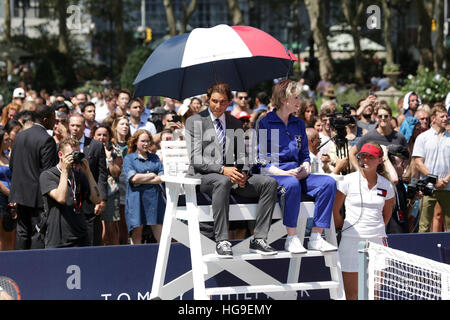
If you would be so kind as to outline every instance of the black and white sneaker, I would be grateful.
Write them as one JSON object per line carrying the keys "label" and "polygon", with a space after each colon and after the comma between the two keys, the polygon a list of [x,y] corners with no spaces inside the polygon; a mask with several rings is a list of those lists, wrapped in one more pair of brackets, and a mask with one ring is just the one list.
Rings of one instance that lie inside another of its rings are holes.
{"label": "black and white sneaker", "polygon": [[218,241],[216,244],[216,253],[219,258],[233,258],[233,254],[230,242],[225,240],[226,241]]}
{"label": "black and white sneaker", "polygon": [[275,249],[268,244],[267,243],[265,239],[252,239],[250,242],[250,252],[258,253],[262,255],[274,255],[278,253]]}

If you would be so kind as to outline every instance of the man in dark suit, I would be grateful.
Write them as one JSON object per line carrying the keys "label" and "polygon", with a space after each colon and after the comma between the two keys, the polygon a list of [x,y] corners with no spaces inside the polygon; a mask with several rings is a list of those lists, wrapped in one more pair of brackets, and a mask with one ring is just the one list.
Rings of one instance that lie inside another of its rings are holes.
{"label": "man in dark suit", "polygon": [[224,112],[232,99],[232,92],[227,83],[216,83],[209,88],[207,94],[209,102],[209,109],[188,118],[186,124],[186,134],[187,146],[190,158],[189,174],[200,177],[202,182],[199,191],[209,194],[212,200],[212,207],[214,222],[214,235],[216,242],[216,254],[222,258],[232,258],[231,244],[228,240],[228,227],[229,197],[231,192],[244,197],[259,197],[258,208],[253,238],[250,243],[250,251],[266,255],[278,253],[266,241],[272,218],[274,207],[277,201],[277,184],[274,178],[260,175],[253,175],[249,176],[241,170],[246,162],[245,156],[244,140],[238,139],[239,131],[243,133],[242,128],[242,122],[229,114]]}
{"label": "man in dark suit", "polygon": [[39,184],[39,177],[42,172],[50,168],[55,166],[58,160],[57,153],[56,144],[54,140],[46,131],[52,129],[55,121],[55,114],[54,109],[40,104],[35,111],[35,123],[32,127],[17,134],[12,147],[10,162],[10,168],[12,172],[11,187],[10,192],[9,201],[16,204],[18,216],[17,229],[16,249],[20,250],[44,248],[44,244],[42,239],[39,235],[39,231],[41,216],[43,209],[43,202]]}
{"label": "man in dark suit", "polygon": [[88,226],[89,242],[94,246],[98,246],[102,245],[102,232],[101,213],[105,208],[107,196],[107,178],[108,174],[106,164],[106,156],[103,144],[100,142],[84,135],[85,125],[85,119],[80,113],[73,113],[69,119],[69,132],[71,136],[80,142],[80,149],[88,160],[92,173],[99,187],[101,198],[102,199],[100,203],[96,205],[89,201],[85,202],[82,207],[82,211],[85,215]]}

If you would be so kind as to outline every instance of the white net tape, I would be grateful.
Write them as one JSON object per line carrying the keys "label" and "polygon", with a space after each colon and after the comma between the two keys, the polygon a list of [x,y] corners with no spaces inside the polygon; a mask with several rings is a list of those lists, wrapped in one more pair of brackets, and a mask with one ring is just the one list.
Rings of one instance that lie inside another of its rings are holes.
{"label": "white net tape", "polygon": [[373,243],[369,242],[368,251],[369,258],[368,267],[368,296],[369,300],[450,300],[449,284],[450,278],[450,265],[438,262],[412,254]]}

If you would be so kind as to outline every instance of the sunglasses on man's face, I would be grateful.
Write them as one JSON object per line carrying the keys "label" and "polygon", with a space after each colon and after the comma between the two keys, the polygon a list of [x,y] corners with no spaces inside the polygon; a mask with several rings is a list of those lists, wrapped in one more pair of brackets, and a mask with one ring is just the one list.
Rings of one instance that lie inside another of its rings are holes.
{"label": "sunglasses on man's face", "polygon": [[240,100],[247,100],[248,98],[248,96],[242,97],[244,96],[241,96],[237,98]]}
{"label": "sunglasses on man's face", "polygon": [[391,116],[387,115],[378,115],[377,117],[381,119],[387,119]]}

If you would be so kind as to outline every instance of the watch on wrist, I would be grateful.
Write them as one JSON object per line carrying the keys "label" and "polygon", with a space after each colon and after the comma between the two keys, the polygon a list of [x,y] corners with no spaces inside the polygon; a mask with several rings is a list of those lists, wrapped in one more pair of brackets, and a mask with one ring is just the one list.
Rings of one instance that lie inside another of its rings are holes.
{"label": "watch on wrist", "polygon": [[223,174],[224,172],[224,166],[221,166],[219,173],[219,174]]}

